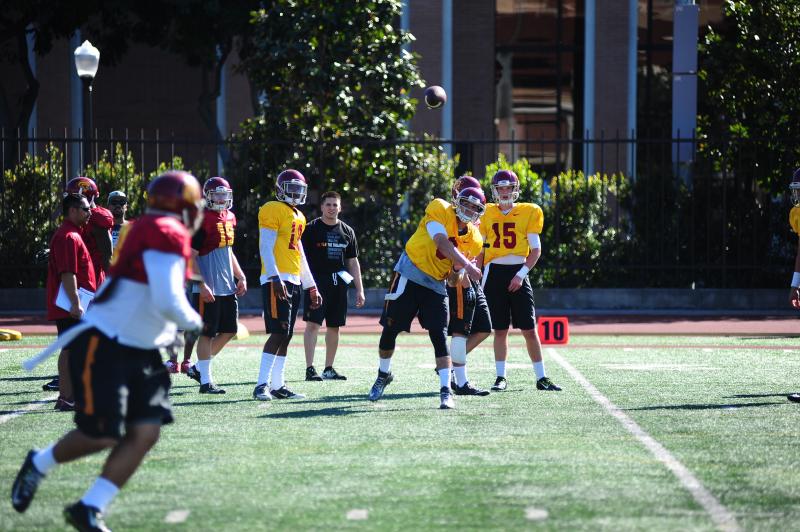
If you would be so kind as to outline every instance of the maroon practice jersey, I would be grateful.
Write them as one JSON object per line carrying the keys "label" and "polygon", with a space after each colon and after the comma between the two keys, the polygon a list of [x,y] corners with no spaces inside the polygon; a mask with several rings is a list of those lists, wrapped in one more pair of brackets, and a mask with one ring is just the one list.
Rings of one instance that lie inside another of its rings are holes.
{"label": "maroon practice jersey", "polygon": [[150,250],[179,255],[184,258],[187,265],[186,276],[188,280],[189,274],[188,266],[191,252],[190,245],[190,235],[186,227],[176,218],[163,215],[145,214],[133,222],[123,226],[111,263],[109,275],[113,277],[125,278],[142,283],[147,283],[147,274],[144,266],[143,253]]}
{"label": "maroon practice jersey", "polygon": [[201,227],[195,234],[192,240],[192,247],[197,250],[200,256],[205,256],[215,249],[225,247],[232,247],[234,242],[234,235],[237,222],[235,215],[229,210],[216,211],[205,209],[203,215],[203,219]]}

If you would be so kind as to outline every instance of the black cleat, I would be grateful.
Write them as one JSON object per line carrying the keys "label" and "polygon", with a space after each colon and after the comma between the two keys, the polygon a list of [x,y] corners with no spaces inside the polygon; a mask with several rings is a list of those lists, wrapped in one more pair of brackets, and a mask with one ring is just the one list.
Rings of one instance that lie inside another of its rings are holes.
{"label": "black cleat", "polygon": [[331,366],[325,368],[322,374],[322,378],[326,380],[347,380],[346,376],[340,374]]}
{"label": "black cleat", "polygon": [[272,396],[267,388],[267,384],[265,382],[264,384],[260,384],[256,386],[252,394],[254,399],[262,401],[268,401],[272,400]]}
{"label": "black cleat", "polygon": [[226,392],[225,390],[219,387],[213,383],[210,382],[206,384],[201,384],[199,391],[199,393],[204,394],[225,394]]}
{"label": "black cleat", "polygon": [[506,390],[507,386],[507,379],[504,377],[498,376],[496,379],[495,383],[491,388],[492,391],[502,391]]}
{"label": "black cleat", "polygon": [[63,514],[67,523],[82,532],[110,532],[110,530],[103,521],[101,512],[96,508],[85,505],[80,501],[72,505],[65,507]]}
{"label": "black cleat", "polygon": [[450,387],[442,387],[440,390],[440,409],[454,409],[455,405],[451,391]]}
{"label": "black cleat", "polygon": [[456,386],[452,388],[456,396],[457,395],[484,396],[488,396],[490,393],[489,391],[474,387],[470,382],[466,382],[464,386]]}
{"label": "black cleat", "polygon": [[800,393],[794,393],[787,395],[787,399],[791,402],[800,403]]}
{"label": "black cleat", "polygon": [[368,398],[371,401],[376,401],[382,397],[386,388],[393,380],[393,374],[390,372],[387,373],[379,371],[378,376],[369,393]]}
{"label": "black cleat", "polygon": [[311,381],[320,382],[324,379],[317,372],[313,365],[306,368],[305,381]]}
{"label": "black cleat", "polygon": [[54,409],[58,411],[66,412],[75,411],[75,401],[69,401],[64,398],[59,396],[56,401],[55,406],[54,404]]}
{"label": "black cleat", "polygon": [[50,381],[43,385],[42,386],[42,390],[45,391],[59,391],[59,379],[60,378],[56,377]]}
{"label": "black cleat", "polygon": [[552,391],[561,391],[561,388],[553,383],[549,378],[543,377],[537,381],[536,386],[537,390]]}
{"label": "black cleat", "polygon": [[22,513],[26,511],[36,492],[39,484],[45,475],[39,472],[33,463],[33,458],[37,451],[35,450],[30,450],[25,459],[12,485],[11,496],[12,505],[16,511]]}
{"label": "black cleat", "polygon": [[300,399],[305,398],[305,395],[296,393],[292,391],[284,385],[280,388],[275,390],[270,390],[270,392],[275,399]]}
{"label": "black cleat", "polygon": [[199,371],[196,367],[195,365],[191,365],[186,372],[187,377],[197,381],[199,384],[201,381],[201,377]]}

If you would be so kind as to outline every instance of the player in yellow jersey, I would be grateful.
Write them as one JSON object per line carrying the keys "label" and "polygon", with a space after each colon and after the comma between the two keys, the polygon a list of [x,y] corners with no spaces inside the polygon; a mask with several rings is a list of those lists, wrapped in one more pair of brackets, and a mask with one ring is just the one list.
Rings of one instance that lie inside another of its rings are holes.
{"label": "player in yellow jersey", "polygon": [[322,301],[307,263],[301,241],[306,222],[305,216],[296,207],[305,203],[307,191],[306,178],[298,171],[290,169],[281,172],[276,181],[276,201],[269,201],[261,207],[258,214],[259,230],[259,246],[261,261],[261,284],[265,329],[270,335],[264,345],[257,383],[252,396],[258,400],[301,398],[305,396],[293,392],[284,383],[284,369],[288,345],[292,336],[303,289],[309,289],[312,308],[318,308]]}
{"label": "player in yellow jersey", "polygon": [[[791,198],[793,206],[790,211],[789,220],[793,232],[800,235],[800,167],[794,172],[790,187]],[[794,273],[790,285],[790,291],[789,302],[792,307],[796,309],[800,309],[800,236],[798,236],[798,245],[794,268]],[[800,402],[800,393],[793,393],[788,396],[788,399],[793,402]]]}
{"label": "player in yellow jersey", "polygon": [[[491,322],[487,302],[480,284],[455,272],[448,278],[447,287],[450,316],[448,327],[448,334],[451,338],[450,343],[450,354],[453,367],[453,379],[450,385],[456,395],[487,396],[491,392],[475,387],[468,379],[466,366],[467,354],[491,334]],[[482,191],[480,182],[472,176],[464,175],[454,181],[451,191],[452,202],[457,205],[459,193],[466,188],[474,188]],[[473,256],[466,256],[471,260],[477,258]]]}
{"label": "player in yellow jersey", "polygon": [[494,347],[497,378],[492,390],[501,391],[507,388],[506,363],[508,352],[508,335],[510,326],[521,330],[537,379],[537,390],[557,391],[561,390],[547,377],[542,358],[542,350],[536,327],[533,291],[528,276],[541,254],[540,234],[543,227],[543,212],[538,205],[530,203],[515,203],[519,196],[519,180],[515,173],[509,170],[500,170],[492,178],[491,186],[494,203],[490,203],[480,221],[480,229],[485,241],[482,262],[484,269],[483,286],[490,311],[492,326],[495,332]]}
{"label": "player in yellow jersey", "polygon": [[455,269],[462,270],[473,281],[481,280],[481,272],[468,257],[478,255],[481,248],[481,236],[474,224],[485,208],[485,198],[480,190],[468,187],[459,194],[456,207],[441,199],[435,199],[429,203],[416,231],[408,241],[394,269],[395,273],[386,300],[380,322],[383,328],[379,344],[379,369],[378,376],[369,394],[369,400],[376,401],[382,396],[387,385],[392,382],[391,363],[397,335],[403,331],[409,332],[413,318],[418,317],[423,328],[427,329],[433,346],[440,383],[440,409],[454,408],[450,380],[450,355],[447,344],[448,302],[445,280]]}

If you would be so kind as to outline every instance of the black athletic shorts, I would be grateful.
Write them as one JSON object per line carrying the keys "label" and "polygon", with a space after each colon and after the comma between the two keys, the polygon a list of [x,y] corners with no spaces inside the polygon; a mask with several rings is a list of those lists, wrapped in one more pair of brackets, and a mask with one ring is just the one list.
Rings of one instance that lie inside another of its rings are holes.
{"label": "black athletic shorts", "polygon": [[511,280],[519,270],[521,265],[488,264],[488,270],[485,274],[485,282],[483,287],[490,313],[492,327],[495,331],[509,329],[511,324],[516,329],[524,330],[535,329],[536,325],[533,293],[529,278],[526,276],[520,289],[513,293],[508,291],[508,286]]}
{"label": "black athletic shorts", "polygon": [[202,335],[208,337],[213,338],[219,333],[236,333],[238,329],[238,302],[236,294],[225,296],[215,296],[215,301],[208,303],[204,302],[199,298],[199,294],[195,294],[198,300],[198,311],[203,320],[203,326]]}
{"label": "black athletic shorts", "polygon": [[274,292],[272,281],[261,285],[262,299],[264,314],[265,332],[270,333],[286,334],[292,335],[301,300],[302,289],[300,285],[296,285],[292,283],[284,281],[284,285],[287,293],[287,300],[280,300]]}
{"label": "black athletic shorts", "polygon": [[470,334],[479,333],[492,333],[492,324],[488,304],[484,292],[479,283],[473,283],[476,293],[476,303],[471,326],[470,329]]}
{"label": "black athletic shorts", "polygon": [[447,296],[409,280],[395,272],[384,306],[380,322],[385,327],[391,327],[403,331],[409,332],[413,319],[417,316],[422,327],[427,330],[446,330],[448,319],[448,300]]}
{"label": "black athletic shorts", "polygon": [[327,327],[340,327],[346,325],[348,285],[338,275],[334,274],[321,274],[315,277],[318,290],[323,299],[322,305],[317,309],[311,310],[310,292],[304,289],[303,320],[321,325],[324,319]]}
{"label": "black athletic shorts", "polygon": [[119,438],[123,436],[127,425],[139,423],[169,424],[173,421],[171,406],[169,398],[170,380],[158,349],[145,350],[126,346],[106,337],[95,327],[82,333],[67,346],[70,351],[69,364],[75,399],[75,422],[79,430],[88,436]]}
{"label": "black athletic shorts", "polygon": [[55,320],[57,329],[57,336],[61,336],[65,332],[74,326],[80,323],[81,320],[70,317]]}
{"label": "black athletic shorts", "polygon": [[471,286],[465,288],[459,283],[455,287],[447,286],[449,312],[448,335],[459,334],[465,336],[469,336],[476,305],[476,294],[475,289]]}

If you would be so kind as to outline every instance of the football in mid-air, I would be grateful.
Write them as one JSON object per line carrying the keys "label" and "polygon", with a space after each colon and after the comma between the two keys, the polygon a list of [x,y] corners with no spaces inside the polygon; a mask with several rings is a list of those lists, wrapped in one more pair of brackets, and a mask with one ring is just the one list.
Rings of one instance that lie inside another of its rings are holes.
{"label": "football in mid-air", "polygon": [[424,92],[424,100],[427,107],[432,109],[441,107],[447,102],[447,96],[445,90],[440,86],[434,85],[426,88]]}

